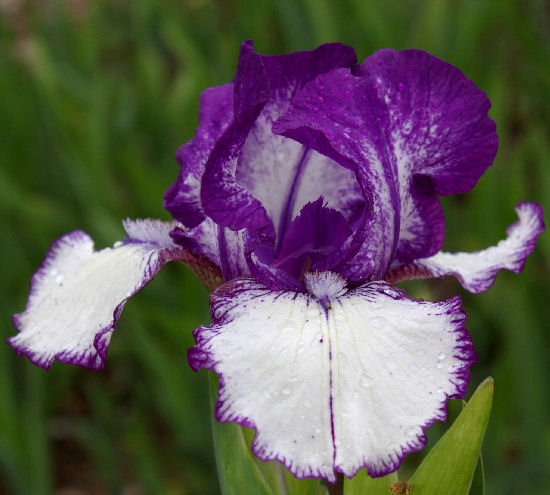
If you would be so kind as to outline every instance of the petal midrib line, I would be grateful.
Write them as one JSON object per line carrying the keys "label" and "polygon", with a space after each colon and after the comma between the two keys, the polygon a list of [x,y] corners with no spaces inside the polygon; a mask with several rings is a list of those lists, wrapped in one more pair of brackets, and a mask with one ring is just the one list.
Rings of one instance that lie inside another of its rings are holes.
{"label": "petal midrib line", "polygon": [[285,232],[292,220],[292,214],[295,204],[297,192],[299,188],[302,177],[308,161],[307,159],[310,151],[309,147],[303,147],[302,153],[295,168],[294,176],[287,195],[286,196],[286,201],[281,211],[281,215],[279,225],[275,247],[275,254],[280,251]]}

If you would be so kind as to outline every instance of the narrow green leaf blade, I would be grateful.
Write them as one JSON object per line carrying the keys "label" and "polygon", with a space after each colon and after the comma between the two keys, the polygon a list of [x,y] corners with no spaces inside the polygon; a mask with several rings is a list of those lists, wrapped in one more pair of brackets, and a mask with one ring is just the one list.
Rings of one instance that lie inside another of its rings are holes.
{"label": "narrow green leaf blade", "polygon": [[[247,444],[241,428],[234,423],[218,423],[212,413],[212,430],[219,482],[222,495],[246,494],[263,495],[275,495],[258,468],[254,460]],[[214,412],[217,394],[218,382],[215,373],[209,373],[209,385],[211,410]]]}
{"label": "narrow green leaf blade", "polygon": [[282,468],[285,472],[285,478],[288,494],[293,495],[318,495],[325,492],[321,492],[321,479],[304,479],[300,480],[294,477],[288,470]]}
{"label": "narrow green leaf blade", "polygon": [[355,477],[351,479],[345,478],[344,483],[344,495],[390,495],[389,486],[396,482],[398,480],[397,473],[392,473],[386,476],[377,478],[372,478],[366,474],[363,470],[362,470],[357,473]]}
{"label": "narrow green leaf blade", "polygon": [[470,489],[491,409],[493,395],[494,381],[489,376],[478,388],[468,403],[454,423],[428,454],[411,479],[412,492],[416,495],[467,495]]}

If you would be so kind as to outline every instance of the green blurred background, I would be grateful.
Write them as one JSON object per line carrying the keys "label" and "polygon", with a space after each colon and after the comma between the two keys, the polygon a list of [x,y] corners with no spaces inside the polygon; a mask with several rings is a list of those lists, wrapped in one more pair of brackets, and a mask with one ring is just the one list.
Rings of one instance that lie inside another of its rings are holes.
{"label": "green blurred background", "polygon": [[[503,237],[506,226],[515,220],[514,205],[522,199],[537,200],[550,212],[550,6],[546,0],[335,1],[155,0],[40,1],[0,0],[0,197],[2,269],[0,303],[2,340],[14,333],[10,314],[24,310],[29,280],[53,239],[78,227],[90,233],[100,248],[122,238],[121,217],[170,218],[162,207],[162,192],[176,179],[178,169],[173,157],[178,147],[194,135],[199,91],[232,79],[240,41],[253,38],[257,49],[266,54],[313,48],[324,41],[341,41],[355,46],[360,60],[381,47],[424,49],[460,67],[491,98],[501,144],[495,164],[469,195],[444,199],[447,220],[447,250],[475,250],[491,245]],[[191,329],[208,321],[207,293],[182,266],[166,267],[147,289],[127,305],[111,343],[107,367],[98,373],[58,363],[47,373],[18,358],[7,345],[0,345],[0,494],[214,494],[218,492],[211,443],[206,373],[193,374],[187,366],[186,349],[192,345]],[[496,380],[495,403],[483,450],[488,494],[542,494],[550,485],[549,289],[548,285],[549,235],[542,236],[521,277],[502,272],[491,290],[475,297],[464,293],[454,280],[407,283],[413,295],[434,299],[461,293],[480,362],[474,366],[469,394],[490,373]],[[414,454],[402,469],[405,476],[423,455]],[[430,432],[430,443],[439,437],[446,425],[435,425]],[[461,405],[455,400],[450,409],[454,415]]]}

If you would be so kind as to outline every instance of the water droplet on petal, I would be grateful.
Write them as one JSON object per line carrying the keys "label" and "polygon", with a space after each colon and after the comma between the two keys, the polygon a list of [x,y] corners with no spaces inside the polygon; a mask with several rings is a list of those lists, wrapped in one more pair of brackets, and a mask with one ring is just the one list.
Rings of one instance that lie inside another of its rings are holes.
{"label": "water droplet on petal", "polygon": [[290,395],[291,391],[292,390],[288,387],[284,387],[286,388],[283,388],[281,392],[282,392],[283,395]]}
{"label": "water droplet on petal", "polygon": [[436,365],[436,366],[438,369],[442,369],[443,368],[443,364],[442,362],[438,362]]}
{"label": "water droplet on petal", "polygon": [[415,436],[416,434],[416,429],[412,427],[406,430],[406,435],[411,436]]}
{"label": "water droplet on petal", "polygon": [[441,360],[445,359],[446,355],[445,353],[441,353],[438,355],[438,359]]}
{"label": "water droplet on petal", "polygon": [[363,376],[360,383],[363,387],[368,388],[370,387],[370,384],[368,378],[365,376]]}

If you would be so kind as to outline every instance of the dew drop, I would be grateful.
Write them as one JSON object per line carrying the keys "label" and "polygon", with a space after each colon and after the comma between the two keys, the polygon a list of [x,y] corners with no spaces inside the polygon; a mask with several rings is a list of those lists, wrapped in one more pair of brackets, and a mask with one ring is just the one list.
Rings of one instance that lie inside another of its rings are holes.
{"label": "dew drop", "polygon": [[436,366],[438,369],[442,369],[443,368],[443,364],[442,362],[438,362],[436,365]]}
{"label": "dew drop", "polygon": [[365,388],[369,388],[370,386],[370,385],[369,381],[367,377],[363,375],[363,376],[360,383],[361,383],[361,387],[362,386]]}
{"label": "dew drop", "polygon": [[286,388],[283,388],[281,392],[282,392],[283,395],[290,395],[291,391],[292,390],[288,387],[284,387]]}
{"label": "dew drop", "polygon": [[442,388],[439,388],[435,391],[439,394],[442,394],[443,392]]}
{"label": "dew drop", "polygon": [[441,353],[438,355],[438,359],[441,360],[445,359],[446,356],[445,353]]}
{"label": "dew drop", "polygon": [[316,434],[320,434],[321,432],[321,430],[318,426],[316,429],[315,427],[315,432]]}
{"label": "dew drop", "polygon": [[406,435],[411,436],[415,436],[416,434],[416,429],[412,427],[406,430]]}

